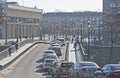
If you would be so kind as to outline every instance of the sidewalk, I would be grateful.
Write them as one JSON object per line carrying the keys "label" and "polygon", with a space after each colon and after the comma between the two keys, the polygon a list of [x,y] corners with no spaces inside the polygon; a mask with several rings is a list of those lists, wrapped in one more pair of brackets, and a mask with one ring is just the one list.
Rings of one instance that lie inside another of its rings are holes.
{"label": "sidewalk", "polygon": [[69,55],[68,60],[70,62],[72,62],[76,63],[76,57],[75,52],[75,48],[73,48],[74,44],[75,43],[69,43],[69,52],[68,57]]}
{"label": "sidewalk", "polygon": [[27,50],[32,47],[35,43],[29,43],[25,45],[20,48],[16,51],[11,54],[11,56],[9,56],[0,61],[0,68],[1,70],[7,67],[8,66],[18,58]]}

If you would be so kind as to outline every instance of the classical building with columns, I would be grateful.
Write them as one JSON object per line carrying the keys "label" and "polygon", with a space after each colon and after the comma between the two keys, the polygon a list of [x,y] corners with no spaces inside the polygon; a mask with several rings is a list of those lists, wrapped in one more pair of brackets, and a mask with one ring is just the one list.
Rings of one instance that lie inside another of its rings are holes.
{"label": "classical building with columns", "polygon": [[9,4],[8,2],[8,7],[6,11],[6,16],[4,22],[5,24],[2,28],[2,38],[8,38],[6,39],[11,38],[19,38],[17,39],[25,38],[29,38],[38,37],[40,33],[41,27],[42,14],[43,10],[41,9],[26,7],[17,5],[16,3],[14,4],[15,3],[11,4],[13,3]]}

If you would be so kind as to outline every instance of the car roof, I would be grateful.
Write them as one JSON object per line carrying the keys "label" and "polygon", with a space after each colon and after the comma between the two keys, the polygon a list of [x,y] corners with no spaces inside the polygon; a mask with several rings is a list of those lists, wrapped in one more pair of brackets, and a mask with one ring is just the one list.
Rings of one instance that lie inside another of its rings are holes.
{"label": "car roof", "polygon": [[52,52],[50,51],[54,52],[54,50],[46,50],[43,52],[50,52],[48,51]]}
{"label": "car roof", "polygon": [[120,64],[107,64],[105,65],[112,66],[120,65]]}

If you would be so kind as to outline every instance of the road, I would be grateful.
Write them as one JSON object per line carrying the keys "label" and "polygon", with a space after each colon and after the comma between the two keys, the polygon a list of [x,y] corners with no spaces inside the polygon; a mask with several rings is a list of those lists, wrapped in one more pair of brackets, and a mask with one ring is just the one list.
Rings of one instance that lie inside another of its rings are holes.
{"label": "road", "polygon": [[[48,44],[38,44],[36,45],[29,50],[22,56],[14,63],[7,68],[1,72],[3,76],[3,78],[49,78],[46,76],[49,76],[44,74],[46,73],[41,72],[41,73],[36,70],[38,70],[38,66],[40,65],[42,57],[42,52],[46,50],[50,45]],[[62,49],[65,50],[65,49],[66,48]],[[64,58],[63,56],[62,58]]]}

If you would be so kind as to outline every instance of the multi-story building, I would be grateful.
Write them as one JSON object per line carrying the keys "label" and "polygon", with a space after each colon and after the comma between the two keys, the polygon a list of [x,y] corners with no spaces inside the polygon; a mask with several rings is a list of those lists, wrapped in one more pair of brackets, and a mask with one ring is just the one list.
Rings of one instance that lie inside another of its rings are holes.
{"label": "multi-story building", "polygon": [[4,18],[6,15],[6,8],[7,10],[6,0],[0,0],[0,38],[2,38],[2,30],[4,23]]}
{"label": "multi-story building", "polygon": [[[60,35],[58,34],[65,35],[81,35],[85,37],[88,37],[88,21],[90,21],[91,31],[91,35],[95,36],[99,36],[97,35],[101,33],[98,33],[101,25],[102,23],[102,13],[100,12],[50,12],[52,13],[47,13],[43,14],[43,22],[42,20],[43,33],[51,34]],[[48,30],[46,31],[44,33],[44,30]]]}
{"label": "multi-story building", "polygon": [[5,25],[2,29],[2,38],[8,38],[6,39],[11,38],[15,38],[19,39],[27,37],[28,38],[38,37],[40,34],[41,22],[42,18],[42,14],[43,10],[42,9],[32,8],[21,6],[20,6],[15,2],[8,2],[7,5],[8,3],[8,7],[6,11],[6,16],[4,21],[5,23]]}
{"label": "multi-story building", "polygon": [[104,30],[105,28],[103,35],[104,33],[104,39],[107,40],[111,41],[116,44],[120,44],[120,31],[119,33],[120,29],[120,26],[119,28],[120,24],[120,0],[103,0],[103,7],[104,21]]}

